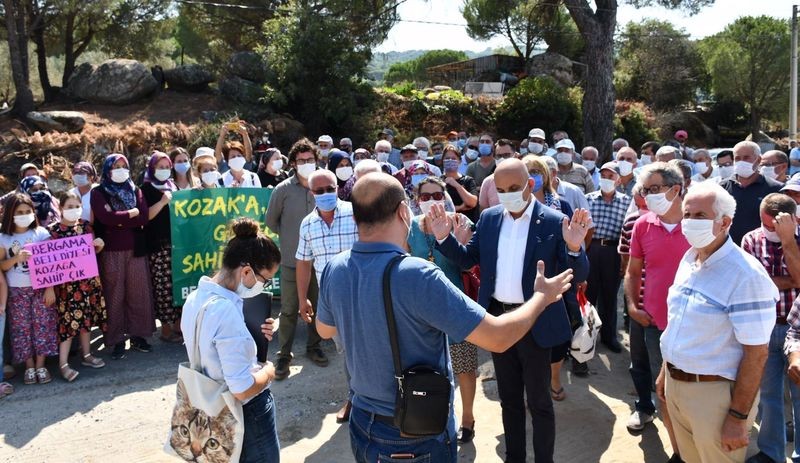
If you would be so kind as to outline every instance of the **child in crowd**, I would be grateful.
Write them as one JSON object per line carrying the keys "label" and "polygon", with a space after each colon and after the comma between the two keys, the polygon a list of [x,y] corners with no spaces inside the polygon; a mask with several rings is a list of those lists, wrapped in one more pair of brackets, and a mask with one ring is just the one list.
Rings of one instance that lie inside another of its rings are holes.
{"label": "child in crowd", "polygon": [[[98,327],[102,330],[106,329],[107,314],[99,276],[78,281],[65,283],[54,287],[56,298],[56,308],[58,313],[59,361],[61,376],[70,383],[78,376],[79,372],[69,367],[68,358],[73,337],[79,336],[83,355],[80,365],[95,368],[105,367],[103,360],[92,355],[90,343],[90,332],[93,327]],[[58,194],[61,210],[61,221],[47,227],[52,239],[57,239],[94,233],[91,224],[81,219],[83,213],[81,197],[72,190]],[[100,252],[105,244],[101,238],[95,238],[93,242],[96,252]]]}
{"label": "child in crowd", "polygon": [[55,355],[58,351],[57,334],[57,313],[51,308],[55,301],[55,294],[53,288],[33,289],[27,262],[31,255],[24,245],[49,240],[50,235],[45,228],[39,226],[33,203],[26,194],[14,194],[8,198],[5,204],[5,213],[0,224],[0,268],[5,272],[9,288],[8,314],[14,364],[25,362],[24,384],[47,384],[53,379],[45,366],[45,357]]}

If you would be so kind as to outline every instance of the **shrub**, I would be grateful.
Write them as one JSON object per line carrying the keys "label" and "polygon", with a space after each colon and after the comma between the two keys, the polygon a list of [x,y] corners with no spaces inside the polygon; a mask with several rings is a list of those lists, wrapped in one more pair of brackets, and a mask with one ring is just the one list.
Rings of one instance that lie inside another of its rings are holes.
{"label": "shrub", "polygon": [[629,143],[635,149],[645,142],[659,139],[654,116],[644,104],[640,102],[618,101],[616,104],[614,121],[615,131],[615,137],[626,139]]}
{"label": "shrub", "polygon": [[535,127],[542,128],[547,134],[557,130],[566,130],[578,145],[579,140],[575,134],[580,134],[580,105],[570,98],[569,91],[558,85],[552,78],[545,76],[538,76],[524,79],[515,87],[509,91],[495,113],[495,120],[498,136],[514,139],[525,138],[530,129]]}

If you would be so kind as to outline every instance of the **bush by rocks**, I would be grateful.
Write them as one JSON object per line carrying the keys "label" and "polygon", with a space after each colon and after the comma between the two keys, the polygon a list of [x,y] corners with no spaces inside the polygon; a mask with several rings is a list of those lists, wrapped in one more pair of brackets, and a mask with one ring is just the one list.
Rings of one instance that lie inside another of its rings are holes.
{"label": "bush by rocks", "polygon": [[236,76],[231,76],[220,82],[219,87],[220,92],[223,96],[227,97],[236,102],[249,105],[254,105],[259,104],[266,95],[263,86],[255,82]]}
{"label": "bush by rocks", "polygon": [[110,59],[96,66],[87,62],[76,68],[68,83],[67,93],[75,98],[87,100],[98,103],[121,105],[131,103],[150,95],[158,89],[159,85],[149,69],[138,61],[125,59]]}
{"label": "bush by rocks", "polygon": [[581,141],[580,136],[582,124],[580,107],[579,103],[570,97],[568,89],[562,88],[552,77],[546,76],[523,78],[519,84],[508,92],[498,107],[494,117],[498,136],[517,140],[525,138],[530,130],[537,127],[542,129],[549,134],[556,130],[566,130],[571,136],[577,147]]}
{"label": "bush by rocks", "polygon": [[267,64],[261,55],[255,52],[249,51],[245,51],[232,54],[228,63],[228,71],[231,75],[236,76],[249,81],[261,84],[266,83],[268,75],[268,69]]}

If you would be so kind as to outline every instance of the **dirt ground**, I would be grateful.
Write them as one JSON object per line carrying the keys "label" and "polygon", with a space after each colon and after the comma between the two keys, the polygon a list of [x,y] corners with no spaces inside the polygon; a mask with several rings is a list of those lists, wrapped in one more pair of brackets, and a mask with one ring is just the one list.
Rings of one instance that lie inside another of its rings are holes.
{"label": "dirt ground", "polygon": [[[131,351],[125,360],[112,361],[101,351],[109,366],[98,371],[80,367],[81,376],[71,385],[58,378],[48,385],[24,386],[19,376],[12,381],[17,389],[15,394],[0,401],[0,462],[177,462],[162,452],[174,399],[177,364],[185,359],[185,351],[182,345],[166,344],[154,340],[154,352],[146,354]],[[625,427],[634,400],[633,387],[627,370],[629,358],[627,351],[616,355],[601,348],[597,357],[590,362],[590,378],[573,378],[566,370],[561,373],[568,399],[555,405],[557,423],[556,462],[664,463],[672,453],[665,430],[658,420],[638,435],[632,435]],[[271,386],[276,401],[282,462],[332,463],[353,461],[347,426],[335,423],[335,415],[346,395],[342,356],[336,354],[334,345],[328,341],[324,348],[332,360],[327,368],[318,368],[301,354],[296,356],[289,378]],[[475,414],[477,418],[475,442],[459,447],[459,462],[501,462],[504,451],[502,421],[490,354],[481,351],[479,359],[479,383]],[[295,343],[296,351],[304,352],[305,328],[300,325]],[[58,369],[54,361],[49,364],[54,376]],[[754,430],[749,454],[754,453]],[[457,393],[456,414],[461,409]],[[529,443],[529,461],[533,461]]]}

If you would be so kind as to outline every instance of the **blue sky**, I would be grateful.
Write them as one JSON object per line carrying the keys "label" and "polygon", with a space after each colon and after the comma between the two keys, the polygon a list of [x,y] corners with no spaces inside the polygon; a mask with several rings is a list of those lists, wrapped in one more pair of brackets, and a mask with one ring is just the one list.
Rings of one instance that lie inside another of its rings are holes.
{"label": "blue sky", "polygon": [[[395,25],[390,32],[388,39],[373,51],[380,52],[447,48],[451,49],[481,51],[488,46],[493,48],[508,46],[507,41],[499,37],[487,42],[479,42],[469,38],[464,27],[458,26],[417,23],[408,21],[427,21],[464,24],[460,11],[463,0],[408,0],[397,8],[402,21]],[[625,0],[619,0],[621,5],[618,12],[618,24],[622,27],[630,21],[637,21],[647,17],[652,17],[670,21],[678,26],[683,28],[694,38],[701,38],[721,31],[727,24],[744,15],[766,15],[788,19],[791,15],[792,0],[717,0],[713,6],[707,7],[695,16],[688,16],[681,12],[654,7],[637,9],[625,4]]]}

